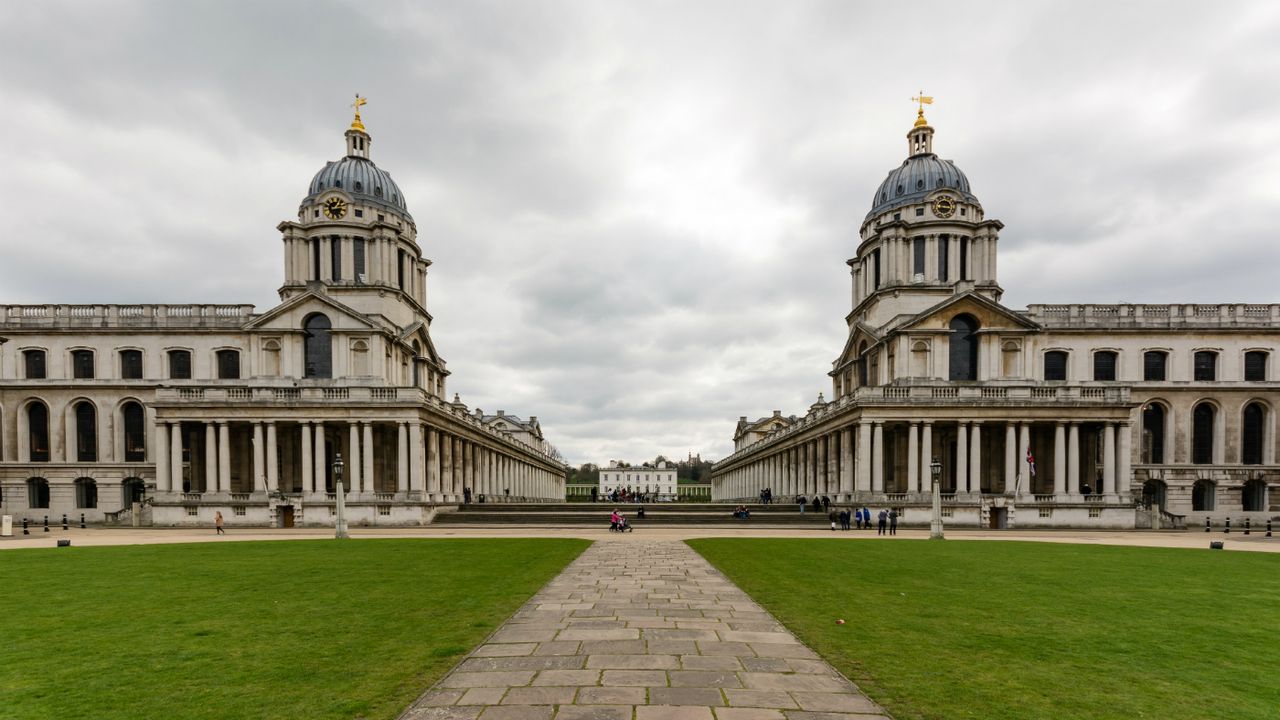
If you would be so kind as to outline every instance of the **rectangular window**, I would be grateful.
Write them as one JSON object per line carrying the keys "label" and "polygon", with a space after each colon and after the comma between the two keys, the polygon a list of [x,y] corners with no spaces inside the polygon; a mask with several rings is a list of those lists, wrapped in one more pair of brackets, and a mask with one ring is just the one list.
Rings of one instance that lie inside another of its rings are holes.
{"label": "rectangular window", "polygon": [[365,266],[365,240],[362,238],[353,238],[353,251],[354,279],[358,282],[363,282],[363,277],[366,271]]}
{"label": "rectangular window", "polygon": [[1116,381],[1116,375],[1117,353],[1109,351],[1099,351],[1094,354],[1094,381]]}
{"label": "rectangular window", "polygon": [[1051,351],[1044,354],[1044,379],[1047,381],[1065,381],[1067,372],[1067,353],[1060,351]]}
{"label": "rectangular window", "polygon": [[172,350],[168,352],[169,360],[170,379],[192,379],[191,356],[191,352],[184,350]]}
{"label": "rectangular window", "polygon": [[913,241],[913,274],[922,276],[925,272],[926,241],[924,237],[916,237]]}
{"label": "rectangular window", "polygon": [[949,235],[940,235],[938,241],[938,280],[941,282],[947,282],[949,278]]}
{"label": "rectangular window", "polygon": [[91,379],[95,377],[94,358],[94,353],[90,350],[76,350],[72,352],[73,377],[76,379]]}
{"label": "rectangular window", "polygon": [[1194,381],[1216,381],[1216,367],[1217,353],[1210,351],[1200,351],[1195,353],[1194,358]]}
{"label": "rectangular window", "polygon": [[219,375],[219,379],[240,379],[240,359],[239,352],[235,350],[221,350],[217,352],[217,360]]}
{"label": "rectangular window", "polygon": [[959,245],[959,267],[958,280],[969,280],[968,260],[969,240],[967,237],[961,237]]}
{"label": "rectangular window", "polygon": [[1101,518],[1101,508],[1089,508],[1089,518]]}
{"label": "rectangular window", "polygon": [[142,379],[143,375],[142,362],[142,353],[138,350],[124,350],[120,352],[121,372],[122,379]]}
{"label": "rectangular window", "polygon": [[333,235],[330,239],[330,247],[332,275],[332,280],[342,280],[342,257],[341,238]]}
{"label": "rectangular window", "polygon": [[46,355],[44,350],[26,350],[24,353],[25,377],[28,379],[43,379],[47,377],[46,370]]}
{"label": "rectangular window", "polygon": [[312,280],[317,281],[321,280],[321,261],[320,238],[312,238],[311,242],[312,258]]}
{"label": "rectangular window", "polygon": [[398,250],[397,261],[397,276],[398,286],[402,291],[405,286],[405,254],[403,250]]}
{"label": "rectangular window", "polygon": [[1167,353],[1160,351],[1147,351],[1144,355],[1144,381],[1163,381],[1167,379]]}
{"label": "rectangular window", "polygon": [[873,268],[873,288],[879,288],[881,285],[881,253],[878,248],[872,252]]}
{"label": "rectangular window", "polygon": [[1245,360],[1244,381],[1261,382],[1266,380],[1266,375],[1267,353],[1263,351],[1250,351],[1245,354]]}

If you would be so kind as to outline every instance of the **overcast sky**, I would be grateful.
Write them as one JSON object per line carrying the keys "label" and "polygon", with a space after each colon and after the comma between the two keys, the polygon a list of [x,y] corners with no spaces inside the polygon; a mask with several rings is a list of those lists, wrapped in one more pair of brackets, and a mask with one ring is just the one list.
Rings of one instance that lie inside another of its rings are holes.
{"label": "overcast sky", "polygon": [[918,89],[931,93],[936,152],[963,168],[989,217],[1004,220],[998,268],[1009,306],[1046,302],[1280,302],[1280,2],[1017,3],[680,2],[24,2],[4,0],[0,35],[0,303],[247,302],[269,309],[284,275],[277,222],[294,217],[313,173],[342,154],[353,93],[365,94],[373,160],[400,183],[432,266],[429,287],[433,339],[453,372],[448,387],[472,407],[536,416],[570,463],[728,453],[737,416],[801,412],[831,385],[826,374],[844,341],[850,301],[848,259],[877,185],[904,157]]}

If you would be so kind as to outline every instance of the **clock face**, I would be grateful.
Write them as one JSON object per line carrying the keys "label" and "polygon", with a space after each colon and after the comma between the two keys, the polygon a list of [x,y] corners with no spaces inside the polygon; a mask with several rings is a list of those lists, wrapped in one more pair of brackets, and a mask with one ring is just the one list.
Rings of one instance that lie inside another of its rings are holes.
{"label": "clock face", "polygon": [[956,204],[954,200],[947,196],[940,196],[933,201],[933,211],[936,216],[942,218],[950,218],[954,213],[956,208]]}
{"label": "clock face", "polygon": [[331,219],[340,219],[344,217],[347,211],[347,203],[340,198],[334,197],[325,201],[323,206],[325,215]]}

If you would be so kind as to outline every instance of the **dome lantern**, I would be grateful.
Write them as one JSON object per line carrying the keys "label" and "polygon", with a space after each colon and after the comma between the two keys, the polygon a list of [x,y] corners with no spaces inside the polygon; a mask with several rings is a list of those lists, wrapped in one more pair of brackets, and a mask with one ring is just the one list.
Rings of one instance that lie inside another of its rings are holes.
{"label": "dome lantern", "polygon": [[371,137],[366,131],[359,112],[360,108],[367,103],[367,99],[356,94],[356,99],[351,106],[355,109],[354,118],[349,129],[345,133],[347,148],[346,156],[351,157],[358,157],[368,160],[371,142]]}

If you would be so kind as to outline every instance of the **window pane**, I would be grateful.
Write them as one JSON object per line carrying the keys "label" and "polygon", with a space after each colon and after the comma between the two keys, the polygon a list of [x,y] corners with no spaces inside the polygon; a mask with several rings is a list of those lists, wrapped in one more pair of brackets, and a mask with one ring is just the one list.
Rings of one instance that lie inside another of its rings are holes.
{"label": "window pane", "polygon": [[125,379],[140,379],[143,377],[142,370],[142,351],[132,350],[121,351],[121,377]]}
{"label": "window pane", "polygon": [[24,352],[25,368],[25,376],[29,379],[42,379],[46,378],[46,373],[45,352],[41,350],[28,350]]}
{"label": "window pane", "polygon": [[1167,379],[1166,372],[1167,353],[1160,351],[1149,351],[1144,354],[1144,380],[1149,381],[1163,381]]}
{"label": "window pane", "polygon": [[1199,381],[1212,381],[1216,380],[1216,364],[1217,354],[1210,351],[1201,351],[1194,354],[1194,380]]}
{"label": "window pane", "polygon": [[86,350],[78,350],[72,352],[73,370],[73,377],[77,379],[90,379],[94,378],[94,355],[92,351]]}
{"label": "window pane", "polygon": [[1207,404],[1201,404],[1194,409],[1193,416],[1193,464],[1211,464],[1213,460],[1214,408]]}
{"label": "window pane", "polygon": [[240,368],[239,355],[238,351],[232,350],[218,351],[217,355],[219,370],[219,378],[224,379],[236,379],[240,378]]}
{"label": "window pane", "polygon": [[1114,381],[1116,378],[1116,369],[1117,353],[1106,351],[1094,353],[1094,381]]}
{"label": "window pane", "polygon": [[1045,354],[1044,361],[1044,379],[1047,381],[1066,381],[1067,353],[1060,351],[1052,351]]}
{"label": "window pane", "polygon": [[926,242],[924,237],[916,237],[913,242],[913,274],[921,275],[925,273],[925,264]]}
{"label": "window pane", "polygon": [[361,277],[365,274],[365,242],[363,238],[355,238],[353,242],[353,259],[355,279],[358,282],[363,282],[365,278]]}
{"label": "window pane", "polygon": [[1244,379],[1247,381],[1265,381],[1266,377],[1266,369],[1267,353],[1260,351],[1251,351],[1246,353],[1245,358],[1245,375]]}
{"label": "window pane", "polygon": [[170,377],[173,379],[191,379],[192,375],[191,368],[191,355],[189,351],[181,350],[175,350],[169,352],[170,368]]}

